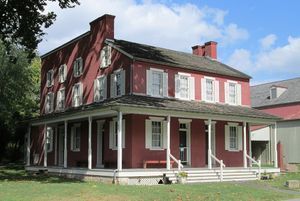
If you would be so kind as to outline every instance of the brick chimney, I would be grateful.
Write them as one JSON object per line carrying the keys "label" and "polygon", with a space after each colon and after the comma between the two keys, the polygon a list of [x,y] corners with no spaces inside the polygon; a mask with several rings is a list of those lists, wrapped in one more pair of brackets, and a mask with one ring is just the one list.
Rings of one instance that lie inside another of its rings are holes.
{"label": "brick chimney", "polygon": [[96,35],[99,34],[105,39],[114,39],[114,20],[115,16],[107,14],[104,15],[90,22],[90,30],[92,35]]}
{"label": "brick chimney", "polygon": [[217,59],[217,42],[212,41],[208,41],[210,42],[206,42],[204,45],[200,46],[202,45],[197,45],[192,47],[193,53],[195,55],[201,56],[205,56],[209,57],[213,59]]}

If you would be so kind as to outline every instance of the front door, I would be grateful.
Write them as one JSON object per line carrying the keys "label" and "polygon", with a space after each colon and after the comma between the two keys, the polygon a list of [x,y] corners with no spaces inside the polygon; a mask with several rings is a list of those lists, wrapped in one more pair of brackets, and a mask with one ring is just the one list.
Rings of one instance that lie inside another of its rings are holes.
{"label": "front door", "polygon": [[104,134],[103,136],[104,131],[103,127],[104,123],[104,120],[101,120],[97,121],[97,162],[96,167],[101,168],[103,168],[104,167],[103,162],[103,152],[104,144],[103,146],[104,139],[103,141],[104,137]]}
{"label": "front door", "polygon": [[65,136],[64,131],[64,127],[62,126],[60,127],[59,128],[58,136],[59,138],[58,142],[59,140],[58,153],[58,161],[59,159],[58,164],[59,166],[63,166],[64,164],[64,134]]}
{"label": "front door", "polygon": [[181,163],[184,165],[190,165],[190,157],[189,134],[189,123],[180,123],[179,130],[179,150]]}

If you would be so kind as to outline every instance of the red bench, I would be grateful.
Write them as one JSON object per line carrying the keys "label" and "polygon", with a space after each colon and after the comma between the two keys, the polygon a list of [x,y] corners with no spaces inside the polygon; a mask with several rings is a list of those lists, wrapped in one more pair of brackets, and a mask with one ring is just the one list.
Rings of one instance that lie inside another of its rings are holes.
{"label": "red bench", "polygon": [[[144,160],[143,163],[143,168],[147,168],[147,165],[152,164],[165,164],[166,166],[166,160]],[[174,163],[174,161],[170,161],[171,165],[171,169]]]}

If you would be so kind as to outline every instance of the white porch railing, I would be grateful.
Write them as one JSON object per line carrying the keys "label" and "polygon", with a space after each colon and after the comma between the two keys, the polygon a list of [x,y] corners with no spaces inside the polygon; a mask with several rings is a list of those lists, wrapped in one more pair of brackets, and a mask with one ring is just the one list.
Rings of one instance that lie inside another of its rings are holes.
{"label": "white porch railing", "polygon": [[219,160],[217,157],[212,154],[210,154],[211,158],[213,159],[220,164],[220,181],[223,181],[223,168],[225,168],[226,167],[224,163],[223,164],[223,160]]}
{"label": "white porch railing", "polygon": [[171,154],[169,154],[169,156],[172,160],[176,162],[178,167],[178,171],[182,170],[180,169],[183,168],[183,165],[182,165],[180,160],[178,160]]}
{"label": "white porch railing", "polygon": [[251,165],[254,164],[256,164],[258,167],[258,175],[259,179],[258,177],[259,181],[261,178],[261,162],[262,161],[258,160],[257,161],[252,158],[247,154],[246,153],[246,157],[251,161]]}

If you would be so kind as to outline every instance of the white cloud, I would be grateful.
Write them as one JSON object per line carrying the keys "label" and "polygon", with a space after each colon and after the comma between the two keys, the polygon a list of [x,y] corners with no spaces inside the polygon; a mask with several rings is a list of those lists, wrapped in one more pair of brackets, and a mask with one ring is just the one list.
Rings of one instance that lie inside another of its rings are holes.
{"label": "white cloud", "polygon": [[256,53],[252,53],[248,50],[242,49],[235,50],[229,58],[227,63],[243,71],[253,75],[254,74],[261,76],[262,75],[270,75],[280,77],[284,75],[296,76],[300,76],[300,37],[296,37],[296,38],[289,36],[287,42],[287,44],[280,46],[272,48]]}
{"label": "white cloud", "polygon": [[277,36],[274,34],[270,34],[260,40],[260,44],[263,50],[264,48],[264,50],[267,49],[271,48],[272,44],[273,46],[277,39]]}
{"label": "white cloud", "polygon": [[53,26],[45,30],[48,34],[45,36],[45,40],[39,45],[39,52],[44,53],[73,38],[89,30],[89,22],[98,17],[106,13],[112,14],[116,16],[115,23],[115,37],[126,40],[160,46],[173,49],[191,52],[191,46],[203,43],[210,40],[215,40],[221,45],[227,45],[235,42],[239,40],[245,40],[248,36],[248,32],[244,29],[239,27],[235,24],[225,24],[224,19],[228,12],[219,9],[206,7],[200,8],[193,4],[188,3],[176,4],[167,4],[151,1],[146,1],[139,3],[135,0],[86,0],[81,2],[81,5],[71,9],[61,10],[54,4],[48,5],[47,10],[53,10],[58,16]]}

